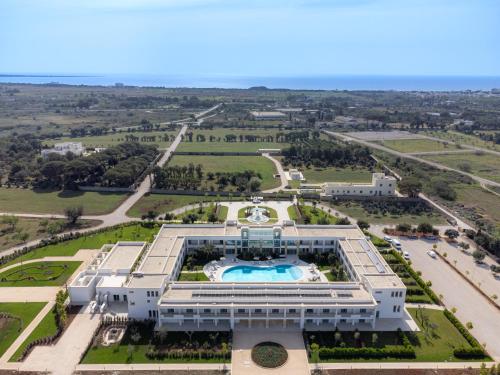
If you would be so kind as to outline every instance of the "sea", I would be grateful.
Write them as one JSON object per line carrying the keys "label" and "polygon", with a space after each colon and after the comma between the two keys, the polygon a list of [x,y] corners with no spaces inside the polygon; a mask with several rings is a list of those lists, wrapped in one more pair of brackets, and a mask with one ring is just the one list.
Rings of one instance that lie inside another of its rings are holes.
{"label": "sea", "polygon": [[397,76],[363,75],[302,76],[286,77],[268,77],[217,75],[209,76],[187,75],[120,74],[42,74],[32,73],[26,74],[0,73],[0,83],[60,84],[75,85],[104,86],[124,85],[129,86],[155,87],[226,88],[244,89],[262,86],[272,89],[317,90],[383,90],[406,91],[470,91],[500,89],[500,76]]}

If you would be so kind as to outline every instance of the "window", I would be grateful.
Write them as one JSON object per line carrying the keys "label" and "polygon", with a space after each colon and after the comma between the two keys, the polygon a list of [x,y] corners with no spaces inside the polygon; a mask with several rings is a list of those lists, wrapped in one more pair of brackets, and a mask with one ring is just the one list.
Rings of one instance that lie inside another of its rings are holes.
{"label": "window", "polygon": [[360,309],[360,313],[366,313],[366,309]]}
{"label": "window", "polygon": [[331,311],[328,309],[323,309],[323,313],[328,313]]}
{"label": "window", "polygon": [[115,294],[113,296],[113,300],[115,301],[119,301],[119,295]]}
{"label": "window", "polygon": [[347,309],[341,309],[341,313],[347,313]]}
{"label": "window", "polygon": [[245,313],[245,310],[243,309],[238,309],[238,313]]}
{"label": "window", "polygon": [[400,312],[401,307],[400,304],[397,308],[397,312]]}
{"label": "window", "polygon": [[393,312],[396,312],[397,308],[397,307],[395,304],[393,307]]}
{"label": "window", "polygon": [[172,308],[170,308],[166,310],[168,311],[166,312],[170,313],[174,313],[174,309]]}
{"label": "window", "polygon": [[123,301],[126,302],[127,302],[128,298],[127,300],[127,296],[125,293],[123,296]]}
{"label": "window", "polygon": [[147,291],[147,297],[150,297],[150,291]]}
{"label": "window", "polygon": [[306,312],[309,313],[313,313],[313,309],[307,309]]}
{"label": "window", "polygon": [[279,309],[272,309],[272,313],[279,313]]}
{"label": "window", "polygon": [[205,313],[209,313],[212,311],[209,309],[204,309],[203,312]]}
{"label": "window", "polygon": [[391,292],[391,297],[394,297],[394,291]]}
{"label": "window", "polygon": [[193,309],[186,309],[186,313],[193,313]]}
{"label": "window", "polygon": [[401,290],[399,293],[399,297],[402,297],[403,296],[403,292]]}
{"label": "window", "polygon": [[155,291],[155,296],[158,297],[159,296],[159,292],[157,291]]}

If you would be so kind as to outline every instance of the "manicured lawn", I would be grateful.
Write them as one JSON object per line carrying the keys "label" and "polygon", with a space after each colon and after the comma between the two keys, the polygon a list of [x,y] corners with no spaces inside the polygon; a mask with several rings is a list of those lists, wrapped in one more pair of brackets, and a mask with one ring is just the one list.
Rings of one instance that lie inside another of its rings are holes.
{"label": "manicured lawn", "polygon": [[[205,182],[207,187],[212,183],[206,179],[207,173],[210,172],[217,173],[215,172],[226,173],[243,172],[246,170],[252,170],[261,175],[262,179],[261,189],[263,190],[278,187],[281,181],[273,176],[277,173],[275,166],[272,161],[261,156],[204,156],[182,155],[175,155],[169,163],[169,166],[188,166],[191,162],[195,165],[202,164],[205,177],[200,188],[204,188]],[[230,188],[236,189],[236,187],[231,186]]]}
{"label": "manicured lawn", "polygon": [[[176,136],[178,132],[172,131],[153,131],[151,132],[124,132],[99,136],[75,137],[76,138],[68,137],[64,137],[44,142],[44,144],[51,146],[56,143],[67,142],[80,142],[87,147],[108,147],[117,145],[117,144],[125,142],[127,136],[139,137],[138,142],[152,145],[156,145],[160,148],[167,148],[170,144],[170,136]],[[168,139],[164,137],[168,135]],[[151,139],[147,141],[146,139]]]}
{"label": "manicured lawn", "polygon": [[206,276],[204,272],[181,272],[179,276],[178,282],[179,281],[209,281],[208,277]]}
{"label": "manicured lawn", "polygon": [[64,209],[68,207],[83,206],[84,210],[84,215],[96,215],[109,213],[115,209],[128,195],[124,193],[104,193],[92,192],[70,191],[52,191],[11,188],[0,188],[0,203],[1,211],[5,212],[24,213],[41,213],[64,214]]}
{"label": "manicured lawn", "polygon": [[105,244],[113,244],[119,241],[146,241],[151,242],[154,236],[158,231],[160,227],[154,226],[151,228],[144,227],[138,223],[130,226],[125,226],[115,229],[93,234],[85,235],[73,240],[66,241],[42,247],[25,254],[2,266],[12,264],[31,259],[37,259],[49,256],[73,256],[79,249],[99,249]]}
{"label": "manicured lawn", "polygon": [[486,153],[480,154],[467,153],[463,154],[425,156],[424,158],[444,165],[488,179],[493,181],[500,182],[500,158],[499,156]]}
{"label": "manicured lawn", "polygon": [[61,261],[41,262],[23,264],[8,270],[0,273],[0,287],[31,287],[54,286],[64,285],[70,276],[74,273],[81,263],[78,261],[69,261],[65,262]]}
{"label": "manicured lawn", "polygon": [[[183,207],[187,205],[196,204],[200,202],[217,201],[225,200],[230,201],[228,197],[207,196],[201,195],[197,196],[185,195],[175,195],[153,194],[149,194],[142,197],[127,213],[128,216],[133,217],[140,217],[148,213],[148,211],[154,211],[163,214],[171,211],[175,209]],[[233,197],[232,200],[240,200],[239,198]]]}
{"label": "manicured lawn", "polygon": [[[258,206],[258,207],[266,209],[267,211],[268,216],[270,220],[266,223],[272,223],[277,221],[278,219],[277,211],[274,209],[270,207],[264,206]],[[247,213],[247,209],[255,206],[248,206],[243,208],[239,209],[238,214],[238,220],[243,223],[248,223],[247,217],[248,217]]]}
{"label": "manicured lawn", "polygon": [[[18,221],[15,226],[15,230],[12,230],[8,224],[3,223],[0,216],[0,251],[36,239],[46,237],[48,237],[47,228],[54,223],[58,222],[62,224],[66,223],[65,219],[43,219],[35,218],[17,217]],[[78,227],[72,228],[72,230],[78,230],[82,228],[98,225],[99,221],[83,220],[78,220]],[[28,235],[26,239],[21,239],[19,234],[26,234]],[[62,231],[67,230],[61,226]]]}
{"label": "manicured lawn", "polygon": [[[208,217],[215,208],[213,204],[208,207],[203,207],[200,213],[200,208],[197,208],[185,211],[185,212],[177,216],[180,219],[189,215],[192,214],[196,215],[198,217],[197,221],[206,222],[208,221]],[[228,207],[220,205],[218,211],[218,222],[222,222],[226,220],[228,212]]]}
{"label": "manicured lawn", "polygon": [[397,151],[405,153],[427,152],[434,151],[443,151],[456,150],[458,149],[455,145],[428,139],[402,139],[400,140],[388,140],[377,142],[384,146]]}
{"label": "manicured lawn", "polygon": [[370,182],[372,177],[372,172],[365,168],[304,168],[302,171],[307,183],[339,182],[350,182],[357,183]]}
{"label": "manicured lawn", "polygon": [[[288,207],[287,211],[291,220],[295,220],[299,224],[318,224],[318,222],[325,224],[336,224],[339,219],[318,208],[311,207],[313,206],[300,205],[301,214],[296,206],[294,205]],[[309,222],[304,218],[309,217]]]}
{"label": "manicured lawn", "polygon": [[18,349],[10,359],[12,362],[18,361],[25,348],[32,342],[39,339],[47,337],[52,336],[57,332],[57,324],[55,314],[55,310],[53,309],[47,313],[47,314],[38,325],[20,346]]}
{"label": "manicured lawn", "polygon": [[393,224],[406,223],[414,225],[417,225],[422,222],[427,222],[434,225],[446,224],[446,219],[436,211],[434,210],[430,212],[423,212],[419,215],[414,215],[404,214],[400,215],[380,214],[373,214],[366,211],[359,203],[352,201],[346,202],[335,202],[332,206],[337,210],[348,216],[349,216],[357,220],[364,220],[372,224]]}
{"label": "manicured lawn", "polygon": [[8,319],[0,318],[0,358],[4,353],[16,339],[20,334],[30,323],[46,304],[45,302],[33,302],[31,303],[0,303],[0,312],[10,314],[21,319]]}
{"label": "manicured lawn", "polygon": [[[274,142],[275,136],[280,131],[276,130],[261,129],[257,130],[222,128],[216,128],[214,129],[192,130],[193,134],[193,142],[182,141],[176,151],[189,152],[255,152],[262,148],[267,149],[281,149],[289,147],[289,143],[282,143]],[[261,137],[269,136],[273,136],[273,142],[240,142],[238,137],[238,142],[224,142],[225,135],[233,134],[237,136],[242,135],[257,135]],[[196,137],[199,133],[206,137],[206,142],[197,142]],[[210,136],[215,137],[214,141],[210,142]]]}

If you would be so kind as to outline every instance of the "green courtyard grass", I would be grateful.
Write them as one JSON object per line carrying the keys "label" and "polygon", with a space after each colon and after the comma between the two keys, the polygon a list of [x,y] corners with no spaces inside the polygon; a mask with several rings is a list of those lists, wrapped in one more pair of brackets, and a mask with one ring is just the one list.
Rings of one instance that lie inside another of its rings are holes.
{"label": "green courtyard grass", "polygon": [[[182,220],[183,217],[187,217],[188,215],[193,214],[199,218],[195,221],[208,222],[208,218],[210,214],[214,209],[214,204],[210,204],[210,207],[202,207],[201,212],[199,207],[185,211],[181,214],[177,215],[177,218]],[[219,211],[217,217],[219,222],[224,222],[227,218],[228,210],[228,206],[219,205]]]}
{"label": "green courtyard grass", "polygon": [[31,302],[29,303],[0,303],[0,313],[6,313],[21,319],[10,319],[0,318],[0,358],[21,333],[26,328],[45,305],[45,302]]}
{"label": "green courtyard grass", "polygon": [[[75,137],[63,137],[56,139],[45,141],[44,145],[52,146],[56,143],[67,142],[81,142],[86,147],[107,147],[114,146],[121,143],[126,142],[126,136],[132,136],[139,137],[139,143],[153,145],[157,145],[160,149],[166,148],[171,144],[169,139],[167,142],[162,136],[168,135],[170,139],[171,135],[176,136],[178,132],[174,131],[163,131],[141,132],[137,131],[137,132],[120,132],[97,136]],[[140,138],[143,137],[156,137],[155,141],[150,141],[146,142]]]}
{"label": "green courtyard grass", "polygon": [[[259,129],[250,129],[216,128],[214,129],[198,129],[192,130],[193,134],[193,142],[182,141],[179,145],[176,151],[187,152],[256,152],[260,149],[282,149],[291,146],[287,143],[269,142],[240,142],[238,137],[238,142],[225,142],[224,139],[225,135],[232,134],[237,136],[242,135],[257,135],[263,137],[269,135],[275,137],[279,130]],[[199,133],[206,137],[206,142],[196,142],[196,137]],[[212,142],[209,141],[210,136],[216,137],[216,140]]]}
{"label": "green courtyard grass", "polygon": [[477,154],[473,153],[463,153],[465,154],[441,155],[435,155],[423,156],[424,159],[433,161],[447,166],[453,168],[487,179],[497,182],[500,182],[500,158],[496,155],[485,153],[481,153]]}
{"label": "green courtyard grass", "polygon": [[84,209],[84,215],[98,215],[110,213],[122,203],[128,196],[128,194],[122,193],[107,193],[93,192],[71,191],[57,191],[37,190],[13,188],[0,188],[0,203],[1,211],[5,212],[20,213],[55,214],[64,214],[65,208],[77,206],[82,206]]}
{"label": "green courtyard grass", "polygon": [[338,222],[338,218],[335,217],[324,211],[319,208],[314,209],[312,206],[300,205],[300,209],[302,212],[302,216],[295,205],[292,205],[287,208],[288,214],[291,220],[293,220],[298,224],[305,224],[305,218],[306,216],[310,218],[309,224],[318,224],[318,222],[322,222],[326,224],[335,224]]}
{"label": "green courtyard grass", "polygon": [[367,211],[358,203],[354,201],[343,202],[339,201],[334,203],[331,203],[333,208],[348,216],[358,220],[363,220],[373,224],[380,224],[395,225],[401,223],[407,223],[413,225],[417,225],[423,222],[429,223],[433,225],[437,225],[446,224],[446,218],[434,209],[431,213],[423,212],[419,215],[401,214],[403,215],[377,214],[372,214]]}
{"label": "green courtyard grass", "polygon": [[1,267],[33,259],[38,259],[49,256],[73,256],[81,249],[99,249],[105,244],[113,244],[119,241],[144,241],[151,242],[154,236],[158,231],[159,227],[153,225],[150,229],[139,224],[128,225],[98,233],[85,235],[76,239],[65,241],[35,249],[5,264]]}
{"label": "green courtyard grass", "polygon": [[401,139],[399,140],[387,140],[376,142],[384,146],[399,152],[406,153],[428,152],[437,151],[447,151],[456,150],[459,148],[455,145],[428,139]]}
{"label": "green courtyard grass", "polygon": [[310,168],[301,168],[302,172],[307,183],[339,182],[349,182],[358,183],[371,182],[372,173],[369,169],[360,167],[335,168],[331,167],[325,168],[318,168],[312,167]]}
{"label": "green courtyard grass", "polygon": [[[199,189],[206,189],[215,183],[206,179],[208,172],[217,173],[226,173],[243,172],[246,170],[252,170],[261,175],[262,179],[261,190],[264,190],[278,187],[281,181],[273,176],[277,173],[274,163],[270,160],[261,156],[218,156],[174,155],[170,161],[168,166],[187,166],[191,163],[195,165],[201,164],[203,166],[204,178]],[[236,187],[228,186],[227,189],[236,189]]]}
{"label": "green courtyard grass", "polygon": [[181,272],[179,276],[178,281],[189,282],[195,282],[199,281],[204,282],[209,280],[205,273],[203,272]]}
{"label": "green courtyard grass", "polygon": [[20,357],[27,346],[32,342],[36,340],[55,335],[57,331],[57,323],[56,318],[55,309],[50,310],[26,339],[19,347],[10,359],[9,361],[14,362],[19,361]]}
{"label": "green courtyard grass", "polygon": [[80,261],[51,261],[49,262],[39,262],[23,264],[0,273],[0,287],[32,287],[55,286],[59,286],[64,285],[71,276],[77,269],[81,263]]}

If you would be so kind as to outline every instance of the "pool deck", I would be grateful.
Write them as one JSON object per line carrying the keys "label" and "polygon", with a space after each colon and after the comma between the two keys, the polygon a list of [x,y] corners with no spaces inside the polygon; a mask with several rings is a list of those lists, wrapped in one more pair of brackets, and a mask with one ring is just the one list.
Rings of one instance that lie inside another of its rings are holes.
{"label": "pool deck", "polygon": [[211,282],[222,282],[222,274],[229,269],[236,266],[269,267],[280,265],[290,265],[295,266],[300,269],[302,273],[302,277],[296,280],[291,280],[288,282],[328,282],[328,280],[324,274],[312,264],[307,263],[301,260],[296,256],[287,256],[283,258],[275,259],[264,261],[247,261],[241,260],[233,256],[227,256],[223,259],[218,261],[213,261],[205,265],[203,269],[204,272]]}

